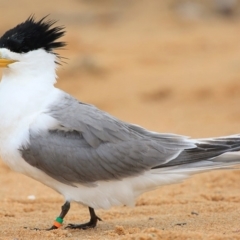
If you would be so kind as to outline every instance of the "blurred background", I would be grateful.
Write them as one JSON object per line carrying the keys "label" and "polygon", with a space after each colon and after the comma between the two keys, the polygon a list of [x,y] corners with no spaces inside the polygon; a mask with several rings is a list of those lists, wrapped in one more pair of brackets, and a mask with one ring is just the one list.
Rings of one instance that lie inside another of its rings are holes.
{"label": "blurred background", "polygon": [[26,19],[33,13],[37,20],[49,14],[49,18],[58,20],[57,24],[65,26],[67,31],[64,39],[69,45],[58,53],[67,58],[58,71],[58,87],[72,94],[82,101],[91,103],[121,119],[140,125],[155,131],[170,132],[196,137],[207,137],[240,133],[240,0],[167,0],[163,1],[155,0],[86,0],[50,1],[45,0],[37,1],[21,0],[23,1],[0,1],[2,20],[0,24],[0,34]]}
{"label": "blurred background", "polygon": [[[125,121],[137,124],[154,131],[176,133],[197,138],[218,136],[240,133],[240,0],[71,0],[7,1],[0,0],[1,17],[0,26],[0,34],[24,21],[33,13],[38,20],[49,14],[49,19],[58,20],[57,25],[65,25],[67,32],[63,39],[68,43],[66,48],[58,52],[62,57],[66,58],[58,70],[58,81],[57,86],[73,95],[81,101],[90,103]],[[125,208],[114,208],[109,211],[98,211],[99,216],[105,220],[96,230],[88,232],[80,231],[71,231],[72,239],[79,239],[80,235],[87,239],[116,239],[118,232],[114,227],[119,225],[137,234],[147,227],[155,227],[171,231],[164,239],[173,239],[171,235],[176,233],[176,239],[187,239],[186,236],[196,239],[204,233],[213,233],[216,238],[209,236],[203,239],[220,239],[225,233],[234,234],[234,238],[239,235],[240,193],[239,171],[221,171],[199,175],[181,184],[163,187],[156,191],[145,194],[137,200],[137,207],[133,209]],[[22,175],[13,172],[0,162],[0,211],[1,239],[30,239],[54,239],[62,234],[68,236],[68,231],[64,230],[54,233],[29,231],[25,226],[44,228],[51,224],[53,218],[58,212],[63,201],[61,196],[43,185]],[[83,222],[89,217],[86,207],[73,206],[73,209],[66,218],[66,222]],[[178,227],[174,226],[186,221],[187,225]],[[181,230],[184,235],[180,238]]]}

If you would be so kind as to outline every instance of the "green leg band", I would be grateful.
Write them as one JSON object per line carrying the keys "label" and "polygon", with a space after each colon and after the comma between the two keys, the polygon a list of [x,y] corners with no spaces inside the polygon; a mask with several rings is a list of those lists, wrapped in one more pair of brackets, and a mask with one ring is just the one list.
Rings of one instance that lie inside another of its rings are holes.
{"label": "green leg band", "polygon": [[55,221],[61,224],[63,223],[63,219],[61,217],[57,217]]}

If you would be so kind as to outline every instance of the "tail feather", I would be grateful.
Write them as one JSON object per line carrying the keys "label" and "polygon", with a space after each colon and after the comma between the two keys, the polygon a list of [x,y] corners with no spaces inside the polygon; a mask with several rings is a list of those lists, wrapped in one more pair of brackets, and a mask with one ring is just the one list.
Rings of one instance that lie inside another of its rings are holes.
{"label": "tail feather", "polygon": [[[198,165],[197,163],[199,162],[206,166],[206,161],[208,164],[208,168],[213,167],[218,167],[232,166],[240,163],[240,154],[232,155],[227,154],[226,156],[223,156],[227,153],[240,151],[240,135],[235,135],[233,136],[226,137],[207,139],[198,139],[195,144],[196,146],[195,148],[187,149],[181,152],[177,157],[170,161],[164,164],[155,167],[152,169],[172,167],[192,164],[196,166]],[[205,164],[202,163],[205,162]]]}

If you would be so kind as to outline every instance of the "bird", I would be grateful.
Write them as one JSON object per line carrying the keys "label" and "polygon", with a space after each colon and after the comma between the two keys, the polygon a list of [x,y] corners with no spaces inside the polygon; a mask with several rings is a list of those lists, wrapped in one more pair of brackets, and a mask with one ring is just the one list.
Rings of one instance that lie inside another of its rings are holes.
{"label": "bird", "polygon": [[176,134],[153,132],[137,125],[122,121],[90,104],[84,103],[65,92],[55,87],[57,77],[56,70],[61,64],[61,56],[55,51],[65,47],[66,43],[60,40],[65,34],[65,26],[56,26],[57,21],[51,20],[46,16],[38,20],[32,14],[26,20],[4,33],[0,39],[0,66],[2,70],[2,78],[0,84],[0,155],[4,163],[14,170],[38,181],[60,193],[65,199],[58,216],[47,230],[59,229],[63,224],[63,220],[70,208],[71,202],[76,202],[89,208],[90,220],[85,223],[69,223],[65,228],[70,229],[87,229],[96,227],[101,218],[95,213],[95,209],[108,209],[113,206],[123,205],[134,206],[135,199],[144,192],[153,190],[167,184],[177,183],[195,174],[217,169],[231,169],[240,164],[240,134],[222,137],[195,139]]}

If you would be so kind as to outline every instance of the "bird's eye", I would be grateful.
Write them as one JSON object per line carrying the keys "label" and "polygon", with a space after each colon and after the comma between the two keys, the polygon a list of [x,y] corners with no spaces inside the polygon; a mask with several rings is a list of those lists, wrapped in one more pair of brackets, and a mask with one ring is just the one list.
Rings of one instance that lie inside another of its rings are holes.
{"label": "bird's eye", "polygon": [[29,50],[30,49],[26,46],[24,46],[21,48],[21,52],[28,52]]}

